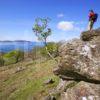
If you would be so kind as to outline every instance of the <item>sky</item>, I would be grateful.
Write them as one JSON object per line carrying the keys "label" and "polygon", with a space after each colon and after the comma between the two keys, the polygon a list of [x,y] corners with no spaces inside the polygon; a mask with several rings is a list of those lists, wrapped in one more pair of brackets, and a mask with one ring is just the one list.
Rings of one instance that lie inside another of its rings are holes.
{"label": "sky", "polygon": [[[37,38],[32,31],[33,23],[34,25],[34,20],[38,17],[44,18],[49,17],[51,20],[49,24],[48,24],[49,26],[52,30],[52,35],[48,37],[48,41],[55,41],[68,40],[74,38],[79,38],[80,35],[82,31],[86,31],[87,30],[88,22],[88,14],[90,9],[92,9],[97,13],[100,15],[100,6],[100,0],[0,0],[0,40],[23,40],[34,41],[38,41]],[[99,17],[97,21],[94,26],[94,28],[96,28],[100,27],[100,16]]]}

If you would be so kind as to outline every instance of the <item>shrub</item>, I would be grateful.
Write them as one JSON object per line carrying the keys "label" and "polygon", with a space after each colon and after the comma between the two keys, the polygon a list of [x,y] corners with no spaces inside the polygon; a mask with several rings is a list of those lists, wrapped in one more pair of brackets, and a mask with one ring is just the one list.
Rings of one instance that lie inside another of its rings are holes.
{"label": "shrub", "polygon": [[[53,42],[49,42],[47,45],[47,48],[50,54],[54,57],[58,56],[58,45],[57,44]],[[42,52],[40,53],[44,56],[49,57],[47,52],[45,48],[46,47],[43,47],[40,52]]]}
{"label": "shrub", "polygon": [[24,59],[24,52],[23,52],[19,50],[15,50],[10,52],[9,52],[5,54],[4,55],[3,57],[4,61],[4,65],[7,65],[16,63]]}

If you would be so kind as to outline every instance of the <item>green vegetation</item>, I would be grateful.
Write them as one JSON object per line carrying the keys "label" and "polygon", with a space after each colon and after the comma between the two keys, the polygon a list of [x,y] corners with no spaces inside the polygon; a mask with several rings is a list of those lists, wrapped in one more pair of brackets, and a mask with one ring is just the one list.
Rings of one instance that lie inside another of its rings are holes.
{"label": "green vegetation", "polygon": [[[36,36],[37,36],[39,40],[43,41],[44,44],[45,42],[45,46],[43,47],[37,47],[33,48],[32,52],[29,52],[29,56],[27,58],[25,55],[25,60],[23,60],[24,58],[25,53],[19,50],[15,50],[2,55],[0,59],[0,65],[5,65],[2,67],[0,67],[0,99],[5,100],[40,100],[40,98],[44,98],[43,97],[48,95],[52,89],[58,85],[59,79],[58,77],[53,74],[53,70],[57,63],[54,62],[60,58],[57,58],[58,54],[58,44],[53,42],[51,42],[47,43],[47,38],[50,34],[51,36],[51,30],[48,26],[49,19],[48,18],[46,19],[37,19],[35,20],[35,24],[33,28],[33,30]],[[51,79],[55,82],[51,84],[45,84],[44,82],[49,79]],[[39,25],[40,21],[43,24]],[[31,57],[32,59],[29,58]],[[46,57],[46,61],[45,59]],[[53,59],[50,59],[51,58]],[[21,61],[23,62],[20,62]]]}
{"label": "green vegetation", "polygon": [[[51,42],[50,41],[47,45],[48,50],[50,54],[54,57],[58,56],[58,47],[57,43]],[[46,51],[45,47],[43,48],[42,48],[40,52],[41,52],[42,55],[47,57],[48,56],[49,57],[47,52]]]}
{"label": "green vegetation", "polygon": [[[45,62],[39,62],[35,63],[35,61],[27,61],[27,62],[25,61],[17,63],[18,64],[9,65],[9,67],[7,66],[2,67],[4,68],[3,71],[0,67],[0,76],[3,76],[1,77],[0,78],[0,98],[2,98],[2,100],[26,100],[30,99],[28,100],[33,100],[33,97],[36,100],[41,100],[39,99],[47,95],[48,95],[48,91],[52,89],[57,86],[58,82],[59,82],[59,78],[53,74],[53,70],[55,65],[55,62],[53,60],[49,60]],[[44,82],[45,81],[50,78],[52,78],[55,82],[52,84],[45,85]],[[19,72],[16,72],[16,71],[18,67],[18,66],[22,66],[23,68],[23,65],[25,69]]]}
{"label": "green vegetation", "polygon": [[16,50],[9,52],[3,55],[4,65],[8,65],[16,63],[24,59],[24,52],[23,52],[19,50]]}
{"label": "green vegetation", "polygon": [[50,20],[49,18],[37,18],[36,17],[35,22],[33,26],[33,29],[32,29],[35,34],[38,38],[38,40],[42,41],[46,44],[45,45],[47,44],[47,40],[48,36],[52,35],[51,34],[51,30],[48,26],[48,24]]}
{"label": "green vegetation", "polygon": [[[31,55],[30,55],[33,60],[39,59],[40,58],[45,59],[43,58],[47,59],[51,59],[50,58],[45,48],[45,46],[43,47],[34,47],[31,53]],[[58,55],[58,44],[53,42],[49,42],[47,45],[48,50],[53,57],[57,57]]]}
{"label": "green vegetation", "polygon": [[35,22],[32,29],[36,36],[37,36],[38,40],[42,41],[45,45],[45,50],[49,57],[52,58],[55,62],[56,60],[56,64],[58,62],[52,55],[49,51],[48,48],[47,44],[47,40],[48,36],[50,36],[52,32],[51,33],[51,28],[48,27],[48,24],[50,20],[49,18],[39,18],[35,19]]}

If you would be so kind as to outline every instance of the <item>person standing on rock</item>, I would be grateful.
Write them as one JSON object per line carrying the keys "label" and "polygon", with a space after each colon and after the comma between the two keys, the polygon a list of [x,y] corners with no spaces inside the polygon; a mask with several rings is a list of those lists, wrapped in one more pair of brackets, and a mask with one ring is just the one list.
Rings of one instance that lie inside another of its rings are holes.
{"label": "person standing on rock", "polygon": [[97,21],[98,16],[99,15],[93,12],[95,11],[91,10],[90,9],[89,16],[89,21],[88,30],[92,30],[93,28],[94,23]]}

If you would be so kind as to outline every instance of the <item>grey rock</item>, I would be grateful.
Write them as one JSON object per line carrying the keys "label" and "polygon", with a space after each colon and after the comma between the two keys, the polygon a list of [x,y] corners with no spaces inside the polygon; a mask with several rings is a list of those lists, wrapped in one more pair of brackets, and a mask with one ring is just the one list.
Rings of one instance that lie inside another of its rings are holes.
{"label": "grey rock", "polygon": [[45,81],[44,84],[50,84],[54,83],[54,80],[53,79],[49,79]]}
{"label": "grey rock", "polygon": [[84,41],[89,41],[98,36],[100,36],[100,29],[96,29],[98,30],[87,31],[82,33],[81,35],[81,39]]}
{"label": "grey rock", "polygon": [[83,81],[79,83],[78,84],[71,88],[69,88],[65,91],[67,92],[62,92],[61,95],[61,99],[59,100],[100,100],[100,85],[93,84],[84,82]]}
{"label": "grey rock", "polygon": [[57,68],[54,69],[54,74],[58,76],[61,80],[56,88],[56,91],[61,94],[60,95],[59,99],[56,100],[100,100],[100,29],[98,29],[96,30],[83,32],[80,39],[74,39],[71,41],[67,42],[60,46],[59,50],[59,54],[60,58]]}
{"label": "grey rock", "polygon": [[[100,35],[96,36],[98,37],[95,37],[96,32],[98,33],[96,34],[100,34],[100,31],[95,31],[94,30],[95,34],[94,35],[91,33],[93,38],[93,35],[95,38],[93,39],[92,37],[92,40],[87,42],[83,41],[79,39],[74,40],[68,43],[66,43],[59,48],[60,62],[59,60],[58,68],[54,70],[54,74],[61,76],[66,76],[68,79],[68,77],[73,79],[80,80],[92,81],[92,80],[96,82],[96,81],[100,82],[100,38],[99,40],[100,36]],[[87,35],[88,37],[88,32]],[[90,33],[89,34],[90,36]]]}
{"label": "grey rock", "polygon": [[53,96],[48,95],[48,96],[45,97],[44,100],[55,100],[57,99]]}
{"label": "grey rock", "polygon": [[21,72],[22,71],[26,69],[25,67],[19,66],[21,67],[17,67],[17,70],[16,68],[15,73]]}

